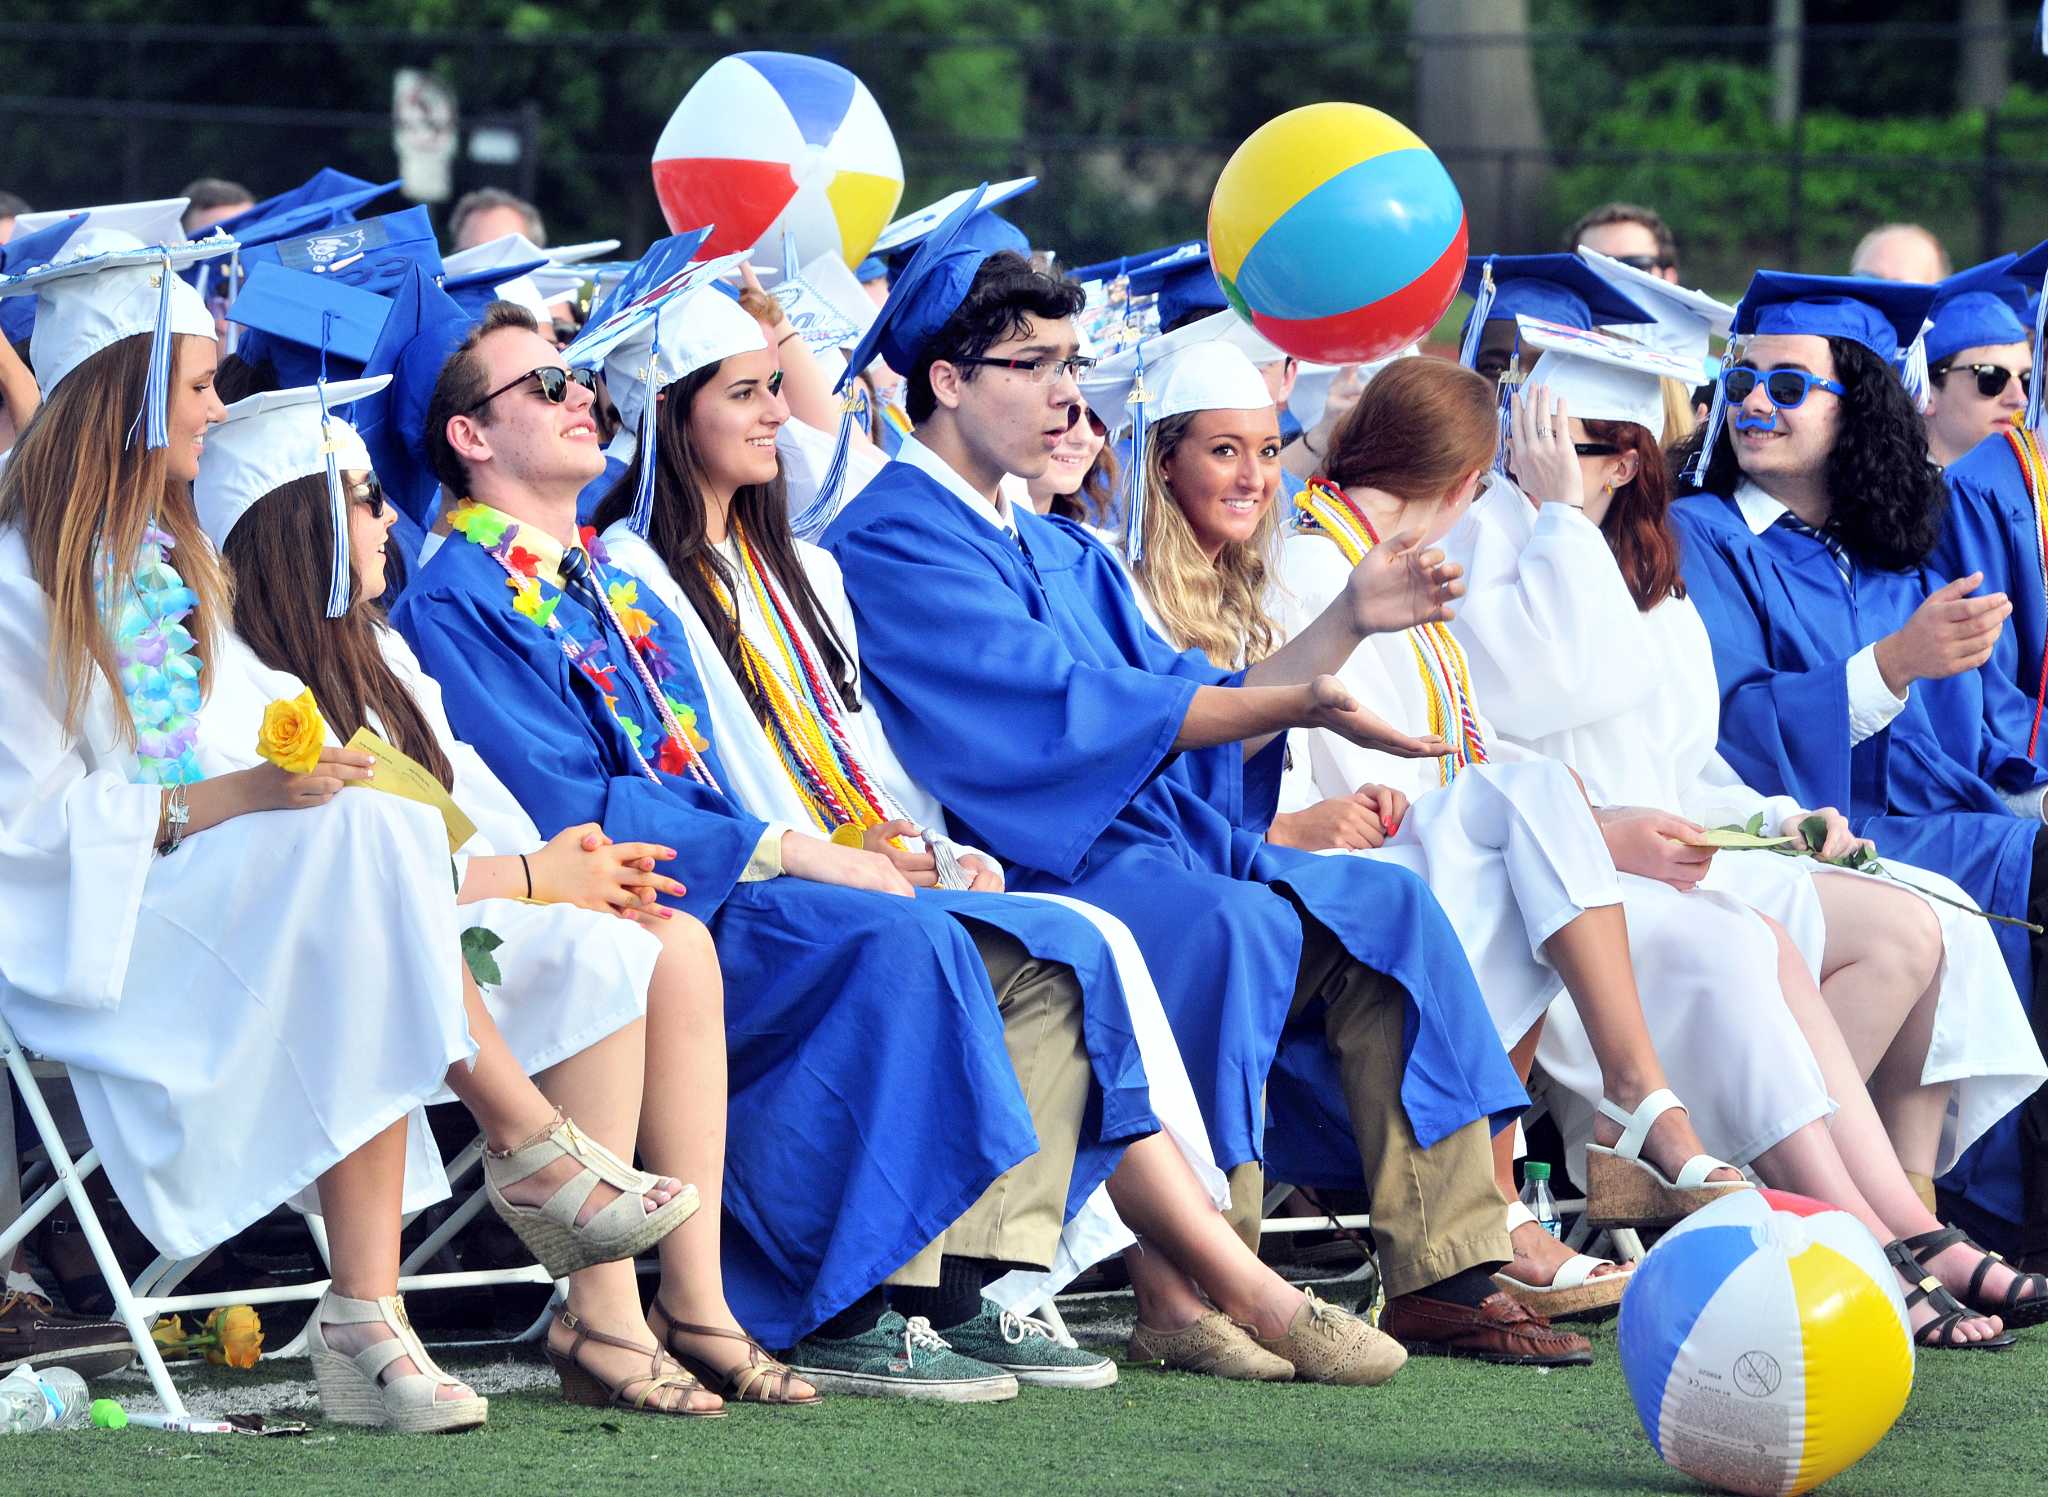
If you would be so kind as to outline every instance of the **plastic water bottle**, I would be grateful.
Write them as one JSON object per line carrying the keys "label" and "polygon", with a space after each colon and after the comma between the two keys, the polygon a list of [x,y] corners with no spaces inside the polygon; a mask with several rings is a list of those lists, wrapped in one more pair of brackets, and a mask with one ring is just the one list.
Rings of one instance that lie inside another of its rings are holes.
{"label": "plastic water bottle", "polygon": [[1540,1226],[1554,1237],[1561,1237],[1561,1228],[1556,1204],[1550,1185],[1551,1167],[1547,1162],[1529,1161],[1524,1164],[1524,1185],[1519,1198],[1530,1211]]}
{"label": "plastic water bottle", "polygon": [[37,1370],[24,1364],[0,1382],[0,1433],[12,1434],[85,1427],[89,1423],[91,1400],[86,1381],[73,1370],[59,1366]]}

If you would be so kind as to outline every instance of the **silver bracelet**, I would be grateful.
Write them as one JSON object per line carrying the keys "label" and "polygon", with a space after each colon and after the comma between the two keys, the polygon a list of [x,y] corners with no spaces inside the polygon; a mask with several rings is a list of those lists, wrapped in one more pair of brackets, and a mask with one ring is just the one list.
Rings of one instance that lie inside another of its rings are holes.
{"label": "silver bracelet", "polygon": [[165,856],[175,852],[181,844],[190,816],[186,785],[181,782],[168,787],[163,807],[165,837],[158,847],[159,854]]}

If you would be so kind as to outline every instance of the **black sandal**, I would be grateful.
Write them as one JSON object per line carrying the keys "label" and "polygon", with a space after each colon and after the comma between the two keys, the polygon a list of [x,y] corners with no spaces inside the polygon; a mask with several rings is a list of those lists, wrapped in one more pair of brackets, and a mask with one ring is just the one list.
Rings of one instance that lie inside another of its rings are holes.
{"label": "black sandal", "polygon": [[2015,1272],[2015,1277],[2002,1301],[1982,1296],[1982,1284],[1994,1265],[2008,1262],[2001,1254],[1982,1248],[1960,1228],[1949,1226],[1901,1240],[1904,1246],[1924,1268],[1925,1260],[1959,1243],[1981,1255],[1966,1292],[1957,1297],[1962,1304],[1980,1313],[2000,1316],[2008,1330],[2018,1330],[2048,1321],[2048,1274]]}
{"label": "black sandal", "polygon": [[1903,1277],[1915,1285],[1904,1294],[1908,1311],[1925,1301],[1935,1313],[1935,1318],[1914,1333],[1913,1341],[1919,1348],[1994,1351],[2009,1349],[2017,1343],[2009,1330],[1985,1340],[1962,1340],[1955,1337],[1955,1329],[1963,1320],[1982,1314],[1966,1308],[1932,1275],[1920,1264],[1906,1241],[1895,1239],[1884,1247],[1885,1256]]}

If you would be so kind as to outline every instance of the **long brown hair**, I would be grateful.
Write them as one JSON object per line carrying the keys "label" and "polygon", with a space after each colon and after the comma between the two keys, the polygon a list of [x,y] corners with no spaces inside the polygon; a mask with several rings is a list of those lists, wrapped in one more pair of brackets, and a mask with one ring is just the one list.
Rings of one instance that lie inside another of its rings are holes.
{"label": "long brown hair", "polygon": [[1627,422],[1584,420],[1589,438],[1638,456],[1637,475],[1616,490],[1599,525],[1640,611],[1649,611],[1668,597],[1684,597],[1679,543],[1668,517],[1673,485],[1669,463],[1661,446],[1645,427]]}
{"label": "long brown hair", "polygon": [[[732,569],[707,537],[701,471],[688,424],[694,396],[717,377],[724,361],[695,371],[669,386],[657,412],[658,466],[647,539],[708,631],[758,719],[768,720],[769,699],[742,654],[738,627],[719,602],[712,578],[736,601],[740,584]],[[853,657],[836,636],[802,566],[790,525],[785,481],[779,472],[772,482],[741,487],[732,497],[727,528],[745,535],[794,606],[803,630],[818,652],[824,671],[849,711],[860,711]],[[643,448],[599,506],[593,523],[600,532],[630,514],[646,455]]]}
{"label": "long brown hair", "polygon": [[[186,622],[202,666],[211,663],[231,593],[230,582],[199,527],[187,482],[169,478],[167,451],[128,441],[143,402],[150,355],[150,336],[138,333],[94,353],[63,379],[22,432],[0,477],[0,523],[21,530],[33,574],[50,601],[50,677],[62,698],[64,731],[77,735],[96,672],[107,683],[124,740],[133,744],[135,728],[121,684],[115,648],[95,589],[95,577],[103,562],[124,579],[131,567],[152,519],[175,543],[175,567],[198,601]],[[180,334],[173,347],[173,381],[187,338]]]}
{"label": "long brown hair", "polygon": [[1263,606],[1269,570],[1267,562],[1279,532],[1282,504],[1277,497],[1247,542],[1226,544],[1213,562],[1204,554],[1194,530],[1171,493],[1165,467],[1190,430],[1199,411],[1167,417],[1151,425],[1141,495],[1134,501],[1145,504],[1143,556],[1132,566],[1177,647],[1200,650],[1213,664],[1226,668],[1249,666],[1273,653],[1279,643],[1278,628]]}
{"label": "long brown hair", "polygon": [[1115,454],[1115,444],[1106,440],[1092,464],[1079,489],[1073,495],[1054,495],[1048,513],[1085,525],[1105,526],[1112,517],[1120,476],[1120,465]]}
{"label": "long brown hair", "polygon": [[324,617],[333,546],[325,476],[315,475],[292,479],[258,500],[235,524],[221,549],[238,582],[232,615],[236,632],[266,666],[295,675],[308,687],[337,737],[344,743],[374,715],[386,740],[431,771],[446,789],[453,789],[453,767],[410,693],[384,658],[377,632],[390,627],[378,602],[362,597],[362,583],[351,564],[351,604],[338,620]]}
{"label": "long brown hair", "polygon": [[1373,377],[1332,438],[1324,470],[1330,479],[1344,488],[1372,488],[1410,502],[1442,499],[1473,472],[1491,464],[1499,443],[1498,406],[1491,386],[1483,377],[1447,359],[1424,356],[1396,360]]}

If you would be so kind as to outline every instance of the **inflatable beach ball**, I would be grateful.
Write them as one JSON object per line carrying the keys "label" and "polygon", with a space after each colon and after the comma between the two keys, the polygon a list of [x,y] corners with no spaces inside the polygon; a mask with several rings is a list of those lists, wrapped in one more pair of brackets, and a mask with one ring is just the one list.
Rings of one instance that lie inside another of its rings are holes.
{"label": "inflatable beach ball", "polygon": [[870,90],[850,71],[822,59],[774,52],[747,52],[724,57],[707,69],[677,105],[654,150],[652,172],[658,200],[672,233],[712,225],[714,231],[700,253],[706,259],[749,250],[779,267],[784,234],[795,237],[798,264],[835,251],[852,267],[863,259],[894,213],[903,193],[903,168],[894,138]]}
{"label": "inflatable beach ball", "polygon": [[1897,1420],[1911,1390],[1915,1362],[1908,1315],[1896,1277],[1872,1235],[1850,1215],[1809,1199],[1771,1190],[1734,1193],[1691,1215],[1662,1238],[1641,1263],[1622,1302],[1618,1333],[1623,1373],[1647,1436],[1665,1462],[1710,1486],[1765,1497],[1809,1491],[1855,1463],[1871,1450]]}
{"label": "inflatable beach ball", "polygon": [[1467,259],[1467,224],[1461,198],[1445,167],[1413,131],[1381,111],[1352,103],[1328,102],[1293,109],[1255,131],[1228,160],[1212,194],[1207,227],[1212,264],[1229,303],[1272,343],[1301,359],[1336,364],[1378,360],[1426,337],[1454,299]]}

